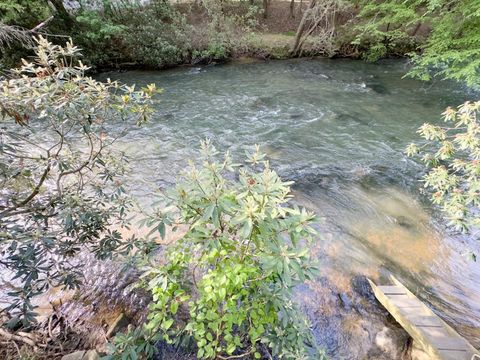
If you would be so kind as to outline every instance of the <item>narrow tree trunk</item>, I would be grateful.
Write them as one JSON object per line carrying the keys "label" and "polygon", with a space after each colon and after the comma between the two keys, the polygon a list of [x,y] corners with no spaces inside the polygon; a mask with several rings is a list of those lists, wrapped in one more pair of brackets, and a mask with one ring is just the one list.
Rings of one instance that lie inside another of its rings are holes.
{"label": "narrow tree trunk", "polygon": [[316,0],[311,0],[309,7],[304,13],[296,33],[293,49],[292,47],[292,53],[293,55],[297,55],[300,49],[301,41],[302,36],[305,30],[307,20],[312,10],[315,6],[316,4]]}
{"label": "narrow tree trunk", "polygon": [[294,14],[295,4],[295,0],[291,0],[290,5],[290,15],[293,19],[295,17]]}
{"label": "narrow tree trunk", "polygon": [[419,22],[414,29],[411,35],[411,37],[417,36],[416,35],[422,24],[423,23]]}
{"label": "narrow tree trunk", "polygon": [[300,0],[300,3],[298,7],[298,14],[300,17],[302,13],[303,1],[304,0]]}
{"label": "narrow tree trunk", "polygon": [[268,15],[268,10],[269,0],[263,0],[263,18],[265,18],[266,19]]}

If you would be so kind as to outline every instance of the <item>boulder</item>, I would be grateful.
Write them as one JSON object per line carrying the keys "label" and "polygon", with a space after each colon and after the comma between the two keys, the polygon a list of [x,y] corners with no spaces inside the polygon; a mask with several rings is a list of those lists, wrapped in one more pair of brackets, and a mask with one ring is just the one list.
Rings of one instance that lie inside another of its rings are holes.
{"label": "boulder", "polygon": [[92,350],[84,351],[86,350],[81,350],[63,356],[60,360],[100,360],[100,357],[96,350]]}
{"label": "boulder", "polygon": [[62,360],[83,360],[84,356],[86,352],[85,350],[79,350],[81,351],[76,351],[72,353],[65,355],[60,359]]}
{"label": "boulder", "polygon": [[375,344],[381,352],[382,358],[391,359],[400,359],[404,358],[405,351],[407,348],[408,339],[408,335],[401,329],[395,329],[385,326],[378,332],[375,337]]}

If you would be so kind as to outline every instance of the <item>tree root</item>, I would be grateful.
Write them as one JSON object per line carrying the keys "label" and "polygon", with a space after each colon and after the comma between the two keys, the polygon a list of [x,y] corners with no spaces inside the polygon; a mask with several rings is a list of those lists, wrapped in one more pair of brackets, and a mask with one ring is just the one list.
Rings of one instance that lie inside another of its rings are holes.
{"label": "tree root", "polygon": [[14,341],[21,342],[30,346],[35,350],[33,351],[39,351],[41,347],[42,348],[46,348],[46,344],[39,343],[38,340],[35,335],[23,332],[19,332],[18,334],[11,333],[4,329],[0,328],[0,336],[9,341]]}

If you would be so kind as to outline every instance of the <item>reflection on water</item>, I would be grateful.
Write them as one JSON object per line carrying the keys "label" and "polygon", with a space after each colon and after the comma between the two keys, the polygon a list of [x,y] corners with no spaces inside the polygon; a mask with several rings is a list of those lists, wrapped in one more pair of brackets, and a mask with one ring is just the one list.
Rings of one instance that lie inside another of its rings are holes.
{"label": "reflection on water", "polygon": [[447,258],[451,255],[448,249],[442,247],[442,237],[428,225],[429,216],[421,206],[412,197],[393,188],[387,188],[380,192],[369,191],[362,195],[366,198],[361,201],[369,210],[363,217],[361,216],[351,222],[350,229],[354,236],[364,241],[366,246],[372,249],[377,255],[395,262],[402,268],[414,274],[428,270],[437,258]]}
{"label": "reflection on water", "polygon": [[[476,346],[480,346],[480,264],[469,261],[463,254],[473,244],[471,240],[447,233],[438,217],[419,192],[421,167],[403,155],[404,147],[416,137],[415,131],[424,121],[435,121],[446,106],[457,104],[473,96],[450,83],[429,84],[403,78],[407,64],[398,60],[372,64],[343,60],[303,60],[216,66],[193,71],[185,68],[162,72],[134,72],[103,74],[126,82],[142,85],[153,81],[166,90],[157,106],[158,112],[154,121],[142,129],[131,128],[118,144],[132,159],[131,189],[144,206],[148,206],[154,192],[174,183],[178,173],[195,154],[200,140],[209,136],[220,150],[230,149],[233,154],[242,154],[246,146],[259,142],[272,159],[272,164],[284,178],[295,181],[296,201],[316,211],[322,220],[319,226],[321,237],[313,250],[322,266],[322,278],[298,291],[299,300],[313,322],[316,336],[336,358],[399,358],[400,354],[378,355],[376,351],[389,342],[385,334],[397,330],[394,324],[385,325],[385,314],[375,306],[362,276],[380,279],[391,271]],[[109,131],[116,132],[121,125],[115,125]]]}
{"label": "reflection on water", "polygon": [[[438,226],[425,207],[411,194],[406,190],[390,186],[369,188],[350,181],[342,182],[338,181],[335,191],[341,193],[341,198],[330,190],[325,190],[315,186],[306,186],[307,191],[295,193],[299,202],[316,210],[325,220],[321,227],[323,252],[322,268],[327,277],[342,291],[348,291],[348,279],[360,273],[374,279],[385,280],[387,274],[391,272],[400,277],[410,289],[423,300],[432,305],[437,313],[456,327],[458,331],[478,347],[480,336],[480,291],[478,284],[480,277],[480,269],[477,263],[471,261],[463,255],[467,248],[460,237],[448,236],[442,227]],[[333,202],[328,200],[333,196],[337,200]],[[336,219],[333,223],[330,219]]]}

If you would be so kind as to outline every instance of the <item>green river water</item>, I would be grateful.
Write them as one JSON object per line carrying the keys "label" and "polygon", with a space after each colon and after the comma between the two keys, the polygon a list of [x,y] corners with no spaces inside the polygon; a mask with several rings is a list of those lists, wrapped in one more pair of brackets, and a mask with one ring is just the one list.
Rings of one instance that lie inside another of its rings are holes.
{"label": "green river water", "polygon": [[419,182],[423,168],[402,153],[406,145],[417,138],[416,130],[422,123],[440,121],[440,114],[446,106],[458,104],[477,95],[449,82],[426,83],[402,77],[408,69],[407,62],[394,60],[373,64],[347,60],[298,60],[290,61],[253,62],[191,68],[181,68],[160,72],[136,71],[102,74],[101,78],[110,77],[131,84],[143,85],[153,82],[163,89],[154,120],[143,128],[131,128],[118,144],[131,157],[133,170],[129,182],[131,189],[146,207],[156,190],[171,186],[188,159],[194,159],[200,140],[209,137],[220,150],[230,149],[234,154],[242,154],[246,146],[258,143],[270,157],[272,166],[286,179],[295,181],[294,190],[296,201],[316,211],[322,221],[318,226],[321,234],[316,247],[312,251],[320,261],[322,276],[317,282],[298,290],[299,300],[312,321],[315,336],[336,359],[368,357],[368,344],[375,342],[375,333],[381,330],[379,318],[386,315],[380,311],[376,316],[357,300],[358,282],[364,275],[380,280],[390,273],[394,274],[441,316],[476,346],[480,346],[480,263],[469,260],[465,253],[478,245],[472,239],[448,232],[437,211],[430,207]]}

